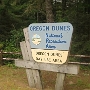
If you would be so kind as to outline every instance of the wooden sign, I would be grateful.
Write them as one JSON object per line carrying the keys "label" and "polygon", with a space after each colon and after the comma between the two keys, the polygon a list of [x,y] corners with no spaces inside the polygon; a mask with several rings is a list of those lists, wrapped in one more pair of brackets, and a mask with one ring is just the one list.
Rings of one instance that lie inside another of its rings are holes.
{"label": "wooden sign", "polygon": [[[60,48],[59,51],[57,48],[59,48],[57,45],[56,46],[54,42],[53,46],[54,44],[56,48],[57,47],[56,49],[44,49],[45,48],[45,46],[44,43],[42,47],[44,47],[43,49],[41,49],[38,47],[39,48],[35,48],[42,43],[43,39],[42,41],[42,38],[40,39],[39,40],[38,44],[37,42],[34,48],[32,48],[33,43],[34,45],[33,39],[34,38],[30,39],[30,35],[32,38],[35,34],[35,33],[30,34],[32,33],[30,33],[28,28],[24,28],[26,29],[23,29],[25,38],[25,41],[20,42],[21,51],[22,51],[23,60],[15,60],[15,65],[19,67],[23,67],[26,68],[26,72],[28,80],[29,86],[33,88],[37,88],[39,90],[44,90],[43,88],[40,70],[50,71],[57,72],[56,84],[55,85],[55,90],[63,90],[64,86],[63,88],[63,85],[65,74],[78,74],[79,70],[79,65],[69,64],[65,64],[61,65],[57,64],[52,64],[54,61],[55,60],[57,59],[59,61],[60,59],[56,57],[62,57],[63,57],[63,60],[64,58],[64,56],[61,56],[64,54],[65,56],[64,51],[64,50],[60,50]],[[32,55],[37,55],[35,57],[42,58],[42,61],[43,59],[45,63],[37,62],[34,60],[33,61],[34,56],[33,57],[32,59]],[[44,57],[45,56],[46,58],[50,57],[48,58],[52,58],[51,61],[51,63],[49,63],[50,61],[49,62],[45,62]],[[68,47],[65,51],[69,51],[69,49]],[[71,24],[68,23],[68,25],[72,26],[71,25]],[[36,34],[38,34],[40,36],[39,39],[41,36],[41,35],[37,33]],[[44,25],[48,25],[46,24],[44,23]],[[64,34],[62,34],[63,36],[64,38]],[[69,43],[70,45],[70,40]],[[69,46],[68,43],[67,45]],[[55,56],[56,58],[54,59]],[[41,42],[40,41],[41,39]],[[36,51],[33,51],[34,50]],[[49,51],[46,51],[47,50]]]}
{"label": "wooden sign", "polygon": [[67,22],[62,22],[64,23],[38,23],[30,24],[28,28],[29,36],[30,43],[32,54],[33,59],[38,62],[50,63],[57,64],[62,64],[66,62],[69,50],[71,38],[72,36],[73,28],[71,24]]}

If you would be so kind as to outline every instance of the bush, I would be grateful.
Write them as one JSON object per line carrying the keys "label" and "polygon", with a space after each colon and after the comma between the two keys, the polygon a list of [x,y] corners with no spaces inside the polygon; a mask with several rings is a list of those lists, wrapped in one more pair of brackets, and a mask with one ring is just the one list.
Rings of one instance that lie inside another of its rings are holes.
{"label": "bush", "polygon": [[5,46],[4,50],[7,51],[20,51],[20,44],[19,46],[20,41],[23,41],[24,39],[24,37],[22,29],[18,29],[20,30],[13,30],[9,33],[11,33],[10,39],[8,41],[7,39],[5,43],[4,44],[4,48]]}

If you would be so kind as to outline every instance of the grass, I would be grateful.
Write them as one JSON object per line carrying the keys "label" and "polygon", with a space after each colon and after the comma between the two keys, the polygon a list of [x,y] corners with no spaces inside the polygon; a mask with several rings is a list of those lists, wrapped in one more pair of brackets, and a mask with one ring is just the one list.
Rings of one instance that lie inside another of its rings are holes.
{"label": "grass", "polygon": [[[0,90],[38,90],[34,88],[30,88],[28,84],[27,77],[26,73],[24,68],[18,68],[14,67],[14,69],[12,65],[7,66],[6,64],[5,66],[1,66],[0,69]],[[71,75],[67,74],[65,78],[64,85],[64,90],[82,90],[87,89],[89,90],[90,88],[90,70],[88,69],[83,69],[83,70],[81,69],[78,75]],[[41,71],[42,79],[42,81],[44,88],[43,90],[54,90],[55,83],[56,77],[56,73],[52,72]]]}

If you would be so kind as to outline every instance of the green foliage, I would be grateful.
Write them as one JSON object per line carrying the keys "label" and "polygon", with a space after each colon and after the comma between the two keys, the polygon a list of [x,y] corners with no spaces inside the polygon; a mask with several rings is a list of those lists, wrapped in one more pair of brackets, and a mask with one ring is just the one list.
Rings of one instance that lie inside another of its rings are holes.
{"label": "green foliage", "polygon": [[20,51],[20,45],[19,45],[21,41],[25,40],[24,39],[23,30],[22,29],[20,30],[13,30],[9,33],[11,33],[10,38],[9,40],[6,40],[4,47],[5,47],[4,50],[7,51]]}
{"label": "green foliage", "polygon": [[82,70],[86,70],[88,72],[90,69],[90,65],[81,65],[80,68]]}
{"label": "green foliage", "polygon": [[0,43],[0,50],[4,49],[3,48],[3,43]]}
{"label": "green foliage", "polygon": [[45,5],[44,0],[33,0],[35,1],[31,0],[26,0],[28,1],[24,0],[1,0],[0,5],[0,30],[1,34],[0,35],[0,41],[6,41],[6,39],[10,39],[10,33],[11,31],[16,29],[16,30],[20,29],[24,27],[27,27],[30,23],[41,22],[45,22]]}
{"label": "green foliage", "polygon": [[17,68],[14,63],[14,61],[4,61],[3,64],[8,66],[9,67],[13,67],[11,68],[16,69]]}
{"label": "green foliage", "polygon": [[[90,55],[89,51],[90,53],[90,29],[89,31],[90,27],[90,19],[89,21],[90,17],[90,14],[87,14],[85,10],[86,6],[83,4],[85,4],[84,1],[82,1],[74,2],[69,0],[69,1],[66,2],[68,7],[66,9],[64,12],[65,13],[63,19],[64,17],[64,20],[69,22],[72,23],[72,24],[74,28],[73,36],[72,41],[71,50],[71,54],[85,54],[83,55],[87,54],[85,55]],[[90,6],[90,2],[88,4],[87,2],[87,6],[89,4]]]}

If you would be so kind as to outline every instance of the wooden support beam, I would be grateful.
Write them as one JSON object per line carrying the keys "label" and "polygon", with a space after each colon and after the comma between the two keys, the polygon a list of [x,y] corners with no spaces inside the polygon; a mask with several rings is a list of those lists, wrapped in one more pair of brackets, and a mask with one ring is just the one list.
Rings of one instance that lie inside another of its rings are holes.
{"label": "wooden support beam", "polygon": [[[33,88],[38,88],[36,89],[42,90],[42,84],[40,76],[40,74],[39,70],[35,70],[28,68],[30,69],[26,68],[26,72],[28,80],[29,86]],[[22,61],[27,61],[25,62],[32,60],[31,56],[30,58],[29,56],[30,56],[28,51],[26,42],[24,41],[19,43],[21,44],[20,45],[23,57],[24,60]]]}
{"label": "wooden support beam", "polygon": [[57,73],[56,83],[55,88],[55,90],[64,90],[63,83],[64,85],[64,80],[65,74],[61,73]]}
{"label": "wooden support beam", "polygon": [[15,60],[15,65],[19,67],[29,68],[34,69],[43,70],[57,72],[65,73],[72,74],[78,74],[79,70],[79,65],[70,64],[64,65],[66,64],[61,65],[57,65],[53,64],[43,63],[35,62],[34,60],[32,61],[27,61],[19,60]]}
{"label": "wooden support beam", "polygon": [[31,49],[29,38],[29,35],[28,28],[27,28],[23,29],[23,30],[25,38],[25,40],[27,51],[29,56],[29,60],[30,60],[34,59],[32,58]]}

